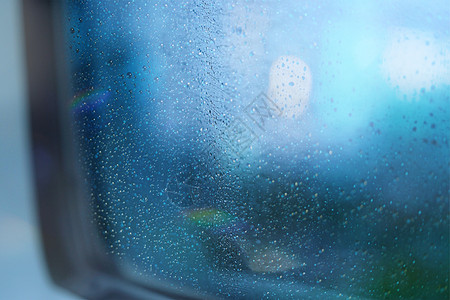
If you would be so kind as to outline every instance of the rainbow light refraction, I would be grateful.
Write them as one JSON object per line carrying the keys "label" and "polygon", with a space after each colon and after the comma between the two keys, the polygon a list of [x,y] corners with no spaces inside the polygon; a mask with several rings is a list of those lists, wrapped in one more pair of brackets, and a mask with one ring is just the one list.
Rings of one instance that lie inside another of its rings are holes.
{"label": "rainbow light refraction", "polygon": [[186,211],[185,215],[187,219],[196,225],[203,228],[218,227],[226,225],[232,223],[235,218],[229,214],[225,212],[215,208],[205,208],[201,209],[198,209]]}
{"label": "rainbow light refraction", "polygon": [[76,96],[74,98],[70,103],[70,108],[71,106],[72,111],[77,112],[95,109],[95,108],[108,100],[110,96],[110,92],[103,90],[87,90]]}

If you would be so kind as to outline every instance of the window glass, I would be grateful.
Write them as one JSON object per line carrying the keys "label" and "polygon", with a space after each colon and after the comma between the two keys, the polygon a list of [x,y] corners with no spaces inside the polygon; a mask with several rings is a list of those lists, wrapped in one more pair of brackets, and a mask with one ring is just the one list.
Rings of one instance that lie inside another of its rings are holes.
{"label": "window glass", "polygon": [[66,1],[66,31],[73,95],[70,102],[80,163],[83,168],[94,219],[106,250],[124,275],[150,283],[156,282],[181,291],[192,291],[211,296],[237,298],[330,298],[341,297],[384,298],[448,298],[449,245],[450,13],[447,1],[298,1],[137,1]]}

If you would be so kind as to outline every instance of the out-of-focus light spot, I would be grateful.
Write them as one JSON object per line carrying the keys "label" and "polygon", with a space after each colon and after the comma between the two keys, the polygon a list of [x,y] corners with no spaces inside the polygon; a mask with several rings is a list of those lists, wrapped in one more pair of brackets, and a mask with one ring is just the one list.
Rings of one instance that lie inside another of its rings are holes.
{"label": "out-of-focus light spot", "polygon": [[273,246],[266,245],[261,247],[255,247],[254,251],[249,251],[249,267],[253,272],[262,273],[271,273],[282,272],[299,268],[302,264],[298,261],[297,257],[293,255],[289,255],[288,253]]}
{"label": "out-of-focus light spot", "polygon": [[295,56],[281,56],[274,61],[270,69],[268,95],[280,108],[283,112],[283,116],[287,118],[299,118],[308,106],[311,92],[312,82],[312,75],[309,66],[299,58]]}
{"label": "out-of-focus light spot", "polygon": [[428,91],[434,86],[436,87],[443,84],[450,84],[450,61],[449,56],[448,41],[437,40],[431,33],[403,28],[396,28],[391,31],[391,36],[383,55],[383,62],[381,68],[385,79],[407,99],[412,99],[414,96],[422,91]]}

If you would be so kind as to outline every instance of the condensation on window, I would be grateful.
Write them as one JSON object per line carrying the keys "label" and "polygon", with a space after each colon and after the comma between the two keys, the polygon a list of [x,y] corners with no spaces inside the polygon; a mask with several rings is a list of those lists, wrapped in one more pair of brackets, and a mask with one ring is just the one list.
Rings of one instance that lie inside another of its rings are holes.
{"label": "condensation on window", "polygon": [[73,117],[76,144],[94,220],[105,249],[122,273],[134,279],[208,297],[254,299],[413,298],[448,299],[449,254],[450,84],[450,13],[447,1],[403,1],[381,4],[374,1],[223,1],[194,0],[190,1],[66,1],[66,33],[73,97],[67,101]]}

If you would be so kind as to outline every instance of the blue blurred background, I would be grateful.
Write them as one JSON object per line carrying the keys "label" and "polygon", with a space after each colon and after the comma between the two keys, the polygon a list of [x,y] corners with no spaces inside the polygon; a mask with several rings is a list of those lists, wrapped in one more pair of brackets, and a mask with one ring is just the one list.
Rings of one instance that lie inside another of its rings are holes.
{"label": "blue blurred background", "polygon": [[[383,226],[390,226],[390,236],[385,236],[386,241],[395,235],[395,241],[391,247],[396,250],[397,244],[408,246],[412,244],[416,255],[420,258],[429,251],[434,254],[425,263],[445,264],[438,255],[445,257],[448,251],[439,251],[448,249],[448,235],[444,235],[447,231],[434,230],[441,236],[431,236],[429,228],[423,225],[424,219],[427,226],[434,226],[430,220],[436,220],[436,228],[444,228],[449,214],[439,220],[439,213],[446,214],[435,205],[434,194],[428,191],[448,191],[448,159],[448,121],[448,60],[443,59],[436,62],[444,67],[433,73],[430,68],[423,68],[426,56],[446,57],[446,51],[426,52],[425,48],[439,49],[427,46],[436,39],[422,32],[418,35],[423,49],[418,46],[420,42],[411,42],[402,36],[417,35],[415,31],[406,28],[413,27],[409,22],[415,18],[405,18],[396,30],[391,32],[391,36],[386,37],[378,26],[360,31],[354,29],[359,27],[340,16],[336,25],[329,27],[333,29],[318,37],[312,34],[304,35],[306,40],[301,42],[303,53],[314,53],[307,60],[313,62],[312,69],[321,76],[315,82],[318,91],[315,95],[316,101],[310,105],[318,120],[327,120],[323,123],[313,122],[303,127],[284,139],[275,133],[271,139],[268,132],[261,140],[261,148],[266,145],[270,151],[273,145],[280,145],[274,152],[275,156],[283,158],[285,149],[290,149],[292,142],[288,139],[300,137],[309,133],[311,138],[297,143],[301,157],[305,155],[306,167],[322,175],[321,180],[335,184],[335,191],[341,185],[354,194],[348,198],[353,201],[346,205],[355,207],[354,211],[359,211],[365,203],[373,202],[366,189],[376,195],[377,187],[383,187],[383,195],[377,203],[367,205],[367,209],[361,213],[362,219],[368,219],[367,223],[361,223],[359,219],[355,219],[353,230],[361,235],[357,237],[368,243],[370,250],[372,240],[371,232],[366,236],[364,224],[370,224],[371,228],[384,230]],[[25,70],[20,2],[11,0],[0,1],[1,28],[0,26],[2,45],[0,55],[2,69],[0,82],[1,86],[0,149],[1,170],[0,177],[0,247],[1,272],[0,283],[0,299],[69,299],[73,297],[52,285],[46,272],[40,245],[36,216],[34,210],[32,180],[30,166],[27,116]],[[109,89],[109,93],[116,93],[116,98],[122,101],[116,103],[117,108],[130,106],[121,104],[140,103],[134,99],[143,100],[144,106],[148,105],[148,112],[158,112],[154,114],[166,122],[167,131],[176,137],[175,132],[180,132],[179,136],[184,135],[184,130],[196,130],[186,125],[190,115],[175,105],[167,110],[175,113],[163,115],[167,107],[163,104],[161,109],[150,110],[151,106],[159,107],[151,101],[158,99],[165,99],[167,103],[178,103],[178,95],[186,96],[188,88],[175,79],[184,79],[186,65],[182,61],[183,57],[176,57],[172,60],[151,61],[150,66],[144,65],[148,59],[148,55],[155,52],[162,57],[169,57],[172,50],[144,47],[145,38],[140,39],[141,35],[134,34],[131,44],[126,27],[120,27],[118,38],[109,40],[102,36],[115,36],[107,30],[115,31],[116,27],[105,27],[104,31],[91,31],[89,18],[72,18],[71,28],[67,30],[72,36],[72,42],[75,61],[79,81],[75,81],[75,92],[82,92],[90,88]],[[123,225],[129,216],[134,217],[134,213],[145,212],[144,223],[158,222],[167,227],[165,223],[151,217],[150,212],[160,213],[160,211],[152,210],[154,201],[147,201],[147,197],[153,199],[149,195],[142,193],[140,202],[134,193],[134,202],[125,201],[121,204],[127,213],[118,227]],[[255,94],[267,89],[257,84],[265,85],[264,81],[256,76],[252,76],[239,69],[241,65],[246,66],[249,61],[266,55],[254,40],[253,43],[254,49],[248,53],[248,60],[243,63],[231,55],[230,64],[244,74],[241,77],[255,83]],[[294,50],[290,48],[293,43],[282,43],[290,38],[288,33],[295,31],[294,26],[279,36],[272,32],[279,40],[272,36],[271,40],[278,47],[271,47],[270,60],[257,66],[265,66],[268,72],[270,61],[280,55],[290,55]],[[137,105],[128,110],[119,110],[116,127],[120,137],[127,135],[130,128],[128,121],[136,119],[136,124],[146,124],[146,119],[135,116]],[[133,148],[145,149],[147,144],[133,144],[129,147],[127,139],[122,139],[123,147],[117,150],[117,141],[112,141],[109,154],[105,152],[105,157],[109,159],[110,154],[120,154],[119,159],[122,159],[123,149],[128,150],[129,157],[142,153]],[[285,225],[280,217],[281,211],[276,201],[286,202],[282,196],[271,202],[263,202],[256,198],[253,203],[245,203],[247,207],[257,207],[258,201],[275,208],[269,215],[278,222],[280,227]],[[448,31],[441,24],[448,21],[436,12],[441,6],[435,5],[426,17],[436,22],[426,22],[444,31],[440,36],[448,37]],[[365,20],[365,15],[361,16],[360,12],[366,12],[370,18],[379,15],[382,21],[382,10],[365,6],[361,8],[356,3],[346,4],[351,6],[360,20]],[[235,28],[231,26],[235,31],[230,30],[230,36],[234,37],[232,44],[241,50],[232,52],[240,59],[247,49],[243,40],[239,38],[242,28]],[[159,255],[167,258],[169,264],[178,261],[163,253],[149,253],[142,250],[143,258],[141,267],[149,267],[150,272],[154,266],[147,258],[151,257],[156,261],[160,260]],[[378,286],[391,288],[392,274],[404,274],[403,269],[406,264],[394,262],[402,267],[397,265],[387,272]],[[162,204],[166,197],[160,192],[165,185],[158,190],[154,188],[149,192],[144,180],[149,180],[151,172],[140,165],[135,168],[142,173],[140,178],[146,193],[159,192]],[[149,249],[149,239],[157,245],[158,239],[146,234],[141,223],[133,230],[142,230],[134,233],[138,236],[143,232],[139,245],[144,249]],[[175,44],[182,34],[166,34],[161,30],[160,36],[152,37],[152,41],[160,39],[167,45]],[[127,18],[139,20],[140,14],[131,14],[118,4],[116,18],[124,23]],[[385,209],[383,217],[397,216],[392,212],[400,211],[400,220],[385,223],[383,219],[373,213],[383,211],[385,205],[394,203],[391,208]],[[103,52],[96,49],[102,45],[106,53],[112,56],[103,64],[91,64],[92,55],[96,54],[103,57]],[[164,130],[155,130],[160,123],[158,118],[153,126],[141,131],[137,130],[136,137],[140,138],[146,134],[164,132]],[[442,91],[436,90],[426,79],[432,74],[442,75],[437,80],[438,84],[446,83]],[[129,164],[124,164],[124,170],[118,179],[125,179],[123,190],[119,190],[118,195],[124,191],[128,191],[126,185],[130,179]],[[404,280],[403,287],[406,291],[423,278],[413,274]],[[151,30],[151,21],[148,28],[141,28],[130,21],[130,27],[135,34],[142,30],[142,37]],[[120,252],[123,247],[119,241],[126,238],[120,236],[110,244],[118,248],[113,250]],[[138,248],[135,243],[129,252],[124,252],[134,261]],[[285,182],[282,181],[278,190],[266,192],[276,194],[285,194]],[[127,85],[134,86],[136,91],[142,87],[144,92],[139,91],[141,96],[133,96]],[[434,124],[425,123],[433,116],[441,121],[436,130]],[[102,9],[93,11],[99,14],[101,21],[115,15],[104,12],[105,16],[101,15]],[[130,56],[136,64],[130,64],[121,47],[129,50]],[[238,12],[233,12],[230,24],[240,21]],[[382,58],[383,62],[380,69],[374,67],[376,60]],[[440,197],[446,201],[441,207],[448,208],[448,194]],[[148,79],[153,95],[145,89],[147,84],[143,81]],[[186,100],[178,106],[192,107],[192,103]],[[115,203],[115,194],[109,199],[105,199],[106,204]],[[396,223],[403,225],[403,231],[398,233],[391,228],[398,229]],[[398,237],[415,242],[415,244],[396,241]],[[150,166],[145,159],[151,155],[146,155],[138,162]],[[112,211],[123,212],[122,207],[111,206]],[[350,45],[354,52],[345,52],[346,48],[340,45]],[[90,44],[91,39],[85,38],[88,34],[99,40]],[[404,81],[404,74],[411,75],[413,81]],[[86,16],[97,22],[91,15],[92,10],[86,10]],[[254,95],[243,95],[239,100],[248,100]],[[386,19],[391,19],[400,23],[395,16],[385,15]],[[174,28],[176,29],[177,21],[184,18],[172,18]],[[435,241],[440,241],[441,248],[436,251]],[[309,155],[310,148],[316,150],[317,155]],[[422,268],[417,267],[415,273],[425,273]],[[289,25],[290,14],[282,21]],[[417,67],[425,75],[415,75]],[[245,91],[243,86],[234,81],[235,86]],[[401,249],[399,258],[409,253]],[[427,281],[435,281],[432,271]],[[371,266],[377,266],[377,260],[370,260]],[[161,20],[155,17],[152,21],[157,25]],[[321,54],[326,54],[326,60],[319,60]],[[308,193],[317,197],[316,190],[312,190]],[[198,58],[199,68],[204,65],[202,60]],[[386,256],[386,260],[391,260],[391,251]],[[194,69],[193,76],[198,77],[198,70]],[[161,164],[160,156],[155,156],[155,160]],[[372,220],[377,220],[379,227],[375,227]],[[179,71],[180,78],[171,76]],[[346,230],[347,236],[351,236],[353,231]],[[447,39],[441,48],[447,49]],[[186,59],[195,58],[195,55],[187,55]],[[324,45],[324,49],[318,49],[317,44]],[[217,93],[213,90],[202,87],[206,91]],[[235,211],[243,211],[236,204]],[[373,235],[382,236],[375,229]],[[427,98],[430,94],[435,100],[431,101]],[[261,198],[270,199],[261,192]],[[332,199],[344,199],[343,192],[341,196]],[[179,239],[178,235],[172,235],[175,241]],[[165,15],[154,12],[162,19]],[[166,92],[168,87],[173,87],[170,93]],[[386,51],[381,53],[384,48],[380,45],[386,45]],[[336,21],[331,19],[326,23],[330,24]],[[293,129],[289,125],[287,121],[286,129]],[[311,21],[313,25],[317,22],[312,17]],[[332,10],[332,7],[327,7],[325,12]],[[168,122],[181,119],[183,122]],[[254,20],[254,16],[249,16],[248,20]],[[116,66],[112,62],[123,62]],[[254,74],[260,74],[261,70],[256,70]],[[196,31],[186,30],[193,35]],[[410,235],[403,234],[411,229]],[[183,111],[183,117],[176,112]],[[163,135],[161,140],[165,141],[167,137]],[[419,86],[427,89],[416,90]],[[278,129],[274,124],[273,133]],[[174,71],[173,65],[180,67]],[[446,146],[440,148],[436,146],[442,144]],[[175,160],[171,155],[167,155],[171,160]],[[276,165],[271,160],[269,166]],[[332,177],[337,174],[343,178]],[[181,269],[187,265],[179,264]],[[337,37],[346,37],[343,41]],[[370,114],[374,111],[380,111],[376,114]],[[183,214],[179,214],[179,219],[183,218]],[[415,221],[417,225],[408,225]],[[421,234],[413,233],[417,229]],[[168,238],[165,243],[172,243]],[[322,259],[329,266],[329,261]],[[286,14],[292,10],[285,9]],[[172,15],[170,11],[166,20]],[[324,156],[326,161],[333,164],[324,163]],[[93,166],[104,166],[104,163]],[[254,216],[249,213],[248,219]],[[83,57],[83,53],[91,54]],[[434,114],[430,114],[430,106]],[[323,185],[327,191],[329,186]],[[205,8],[204,14],[209,15]],[[359,98],[366,100],[358,102]],[[324,201],[327,195],[324,191]],[[186,144],[179,142],[182,147]],[[347,12],[354,12],[347,8]],[[264,28],[262,20],[260,26]],[[365,35],[368,31],[372,35]],[[159,72],[165,76],[158,76]],[[320,88],[323,84],[327,88]],[[272,94],[269,87],[268,94]],[[422,126],[414,125],[418,122]],[[321,144],[315,148],[311,146]],[[129,203],[136,203],[135,207]],[[348,228],[344,224],[341,228]],[[202,272],[195,272],[196,276]],[[427,244],[428,240],[434,243]],[[424,169],[430,173],[425,174]],[[92,70],[87,67],[92,65]],[[334,207],[328,206],[334,211]],[[374,74],[379,76],[374,78]],[[195,277],[191,275],[187,278]]]}

